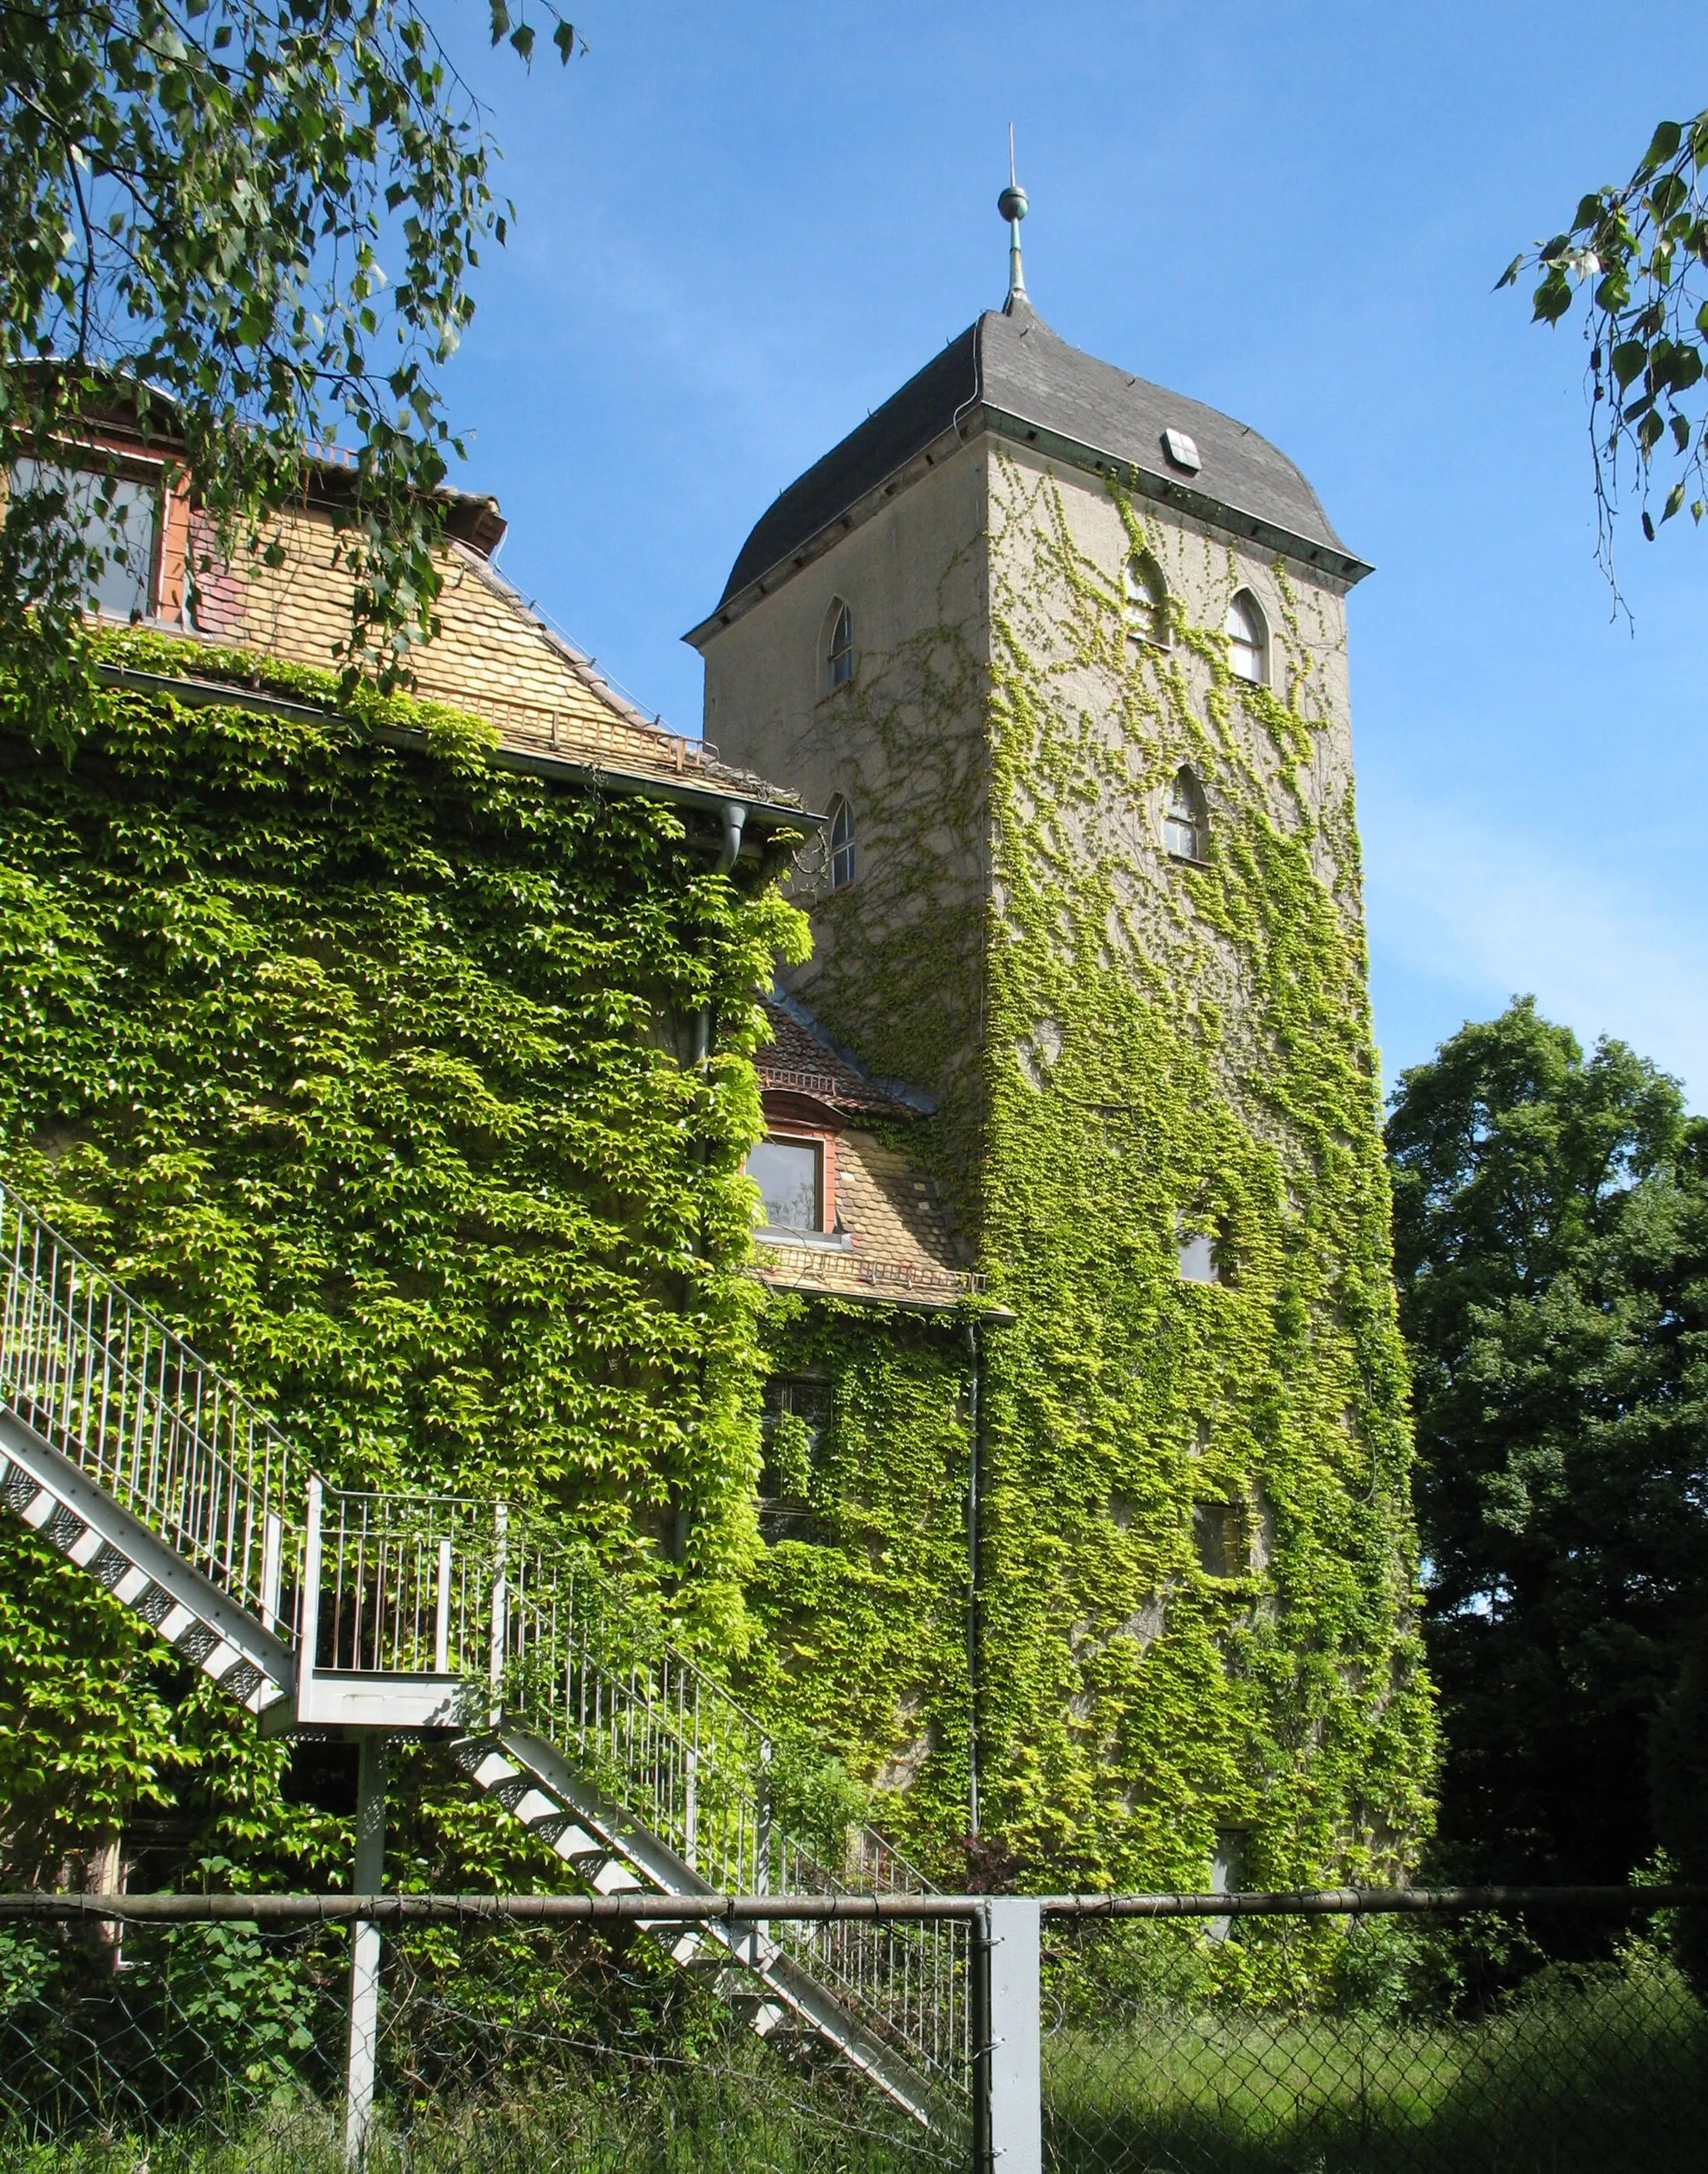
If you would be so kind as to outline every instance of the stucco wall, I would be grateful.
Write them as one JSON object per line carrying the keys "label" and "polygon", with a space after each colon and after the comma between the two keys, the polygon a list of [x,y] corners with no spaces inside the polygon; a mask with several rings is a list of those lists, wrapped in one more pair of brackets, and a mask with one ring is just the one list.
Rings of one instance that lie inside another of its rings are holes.
{"label": "stucco wall", "polygon": [[[1189,765],[1205,794],[1212,838],[1224,841],[1257,803],[1283,833],[1308,832],[1311,867],[1362,944],[1362,908],[1352,803],[1353,776],[1343,590],[1142,500],[1118,502],[1101,478],[1007,445],[991,463],[989,573],[992,606],[1014,648],[1045,676],[1053,704],[1079,722],[1073,767],[1029,788],[1066,859],[1100,868],[1116,900],[1106,939],[1111,954],[1128,957],[1137,975],[1159,966],[1176,987],[1192,986],[1228,1020],[1221,1067],[1223,1088],[1252,1129],[1278,1138],[1273,1109],[1259,1083],[1265,1056],[1241,1028],[1250,995],[1248,951],[1192,907],[1182,868],[1165,850],[1164,811],[1176,771]],[[1206,650],[1219,657],[1228,606],[1241,590],[1256,598],[1268,630],[1267,683],[1302,722],[1305,737],[1278,747],[1273,717],[1259,717],[1239,681],[1218,683]],[[1153,561],[1165,582],[1172,631],[1166,646],[1132,639],[1121,626],[1123,569],[1141,552]],[[1004,907],[1001,868],[995,884],[997,915]]]}
{"label": "stucco wall", "polygon": [[[871,1070],[910,1080],[943,1101],[958,1210],[970,1213],[979,1116],[978,1063],[986,867],[985,708],[988,661],[986,560],[989,449],[979,441],[941,465],[706,642],[705,733],[723,759],[778,780],[823,811],[839,793],[854,808],[858,873],[851,887],[832,893],[822,846],[807,853],[792,889],[813,919],[814,953],[787,981]],[[824,673],[828,622],[837,598],[852,612],[857,662],[851,681],[831,690]]]}

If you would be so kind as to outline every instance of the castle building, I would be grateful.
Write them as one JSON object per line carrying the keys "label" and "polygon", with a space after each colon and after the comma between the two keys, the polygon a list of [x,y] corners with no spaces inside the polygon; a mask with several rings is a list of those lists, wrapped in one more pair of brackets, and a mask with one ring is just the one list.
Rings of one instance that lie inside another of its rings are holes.
{"label": "castle building", "polygon": [[[914,1090],[900,1126],[942,1190],[943,1225],[985,1294],[965,1517],[976,1566],[970,1685],[946,1646],[909,1658],[909,1612],[797,1567],[797,1673],[807,1702],[829,1621],[855,1675],[863,1634],[897,1700],[883,1781],[900,1790],[961,1760],[987,1852],[1015,1876],[1085,1885],[1296,1884],[1397,1873],[1426,1821],[1432,1721],[1414,1622],[1405,1371],[1395,1320],[1354,808],[1345,597],[1370,570],[1343,544],[1300,470],[1248,426],[1070,347],[1031,308],[1019,265],[1019,192],[1010,191],[1011,291],[776,499],[744,543],[716,609],[687,636],[705,660],[705,734],[727,760],[791,783],[830,825],[794,882],[814,938],[779,1001],[872,1078]],[[880,1504],[919,1460],[906,1430],[840,1463],[862,1502]],[[772,1099],[756,1165],[833,1153],[833,1128]],[[791,1399],[838,1408],[835,1350],[772,1393],[772,1430]]]}

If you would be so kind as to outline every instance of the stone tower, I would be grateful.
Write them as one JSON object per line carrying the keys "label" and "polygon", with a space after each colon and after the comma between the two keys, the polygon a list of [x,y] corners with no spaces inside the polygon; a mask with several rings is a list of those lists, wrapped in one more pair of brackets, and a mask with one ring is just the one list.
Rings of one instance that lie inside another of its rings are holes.
{"label": "stone tower", "polygon": [[1430,1724],[1414,1629],[1404,1371],[1395,1326],[1354,811],[1344,598],[1364,574],[1295,465],[1246,425],[1071,348],[1031,310],[1016,259],[1008,307],[980,319],[776,500],[748,537],[716,609],[688,636],[705,658],[705,733],[726,759],[791,783],[834,818],[828,852],[797,883],[816,945],[791,989],[864,1064],[936,1098],[934,1162],[969,1251],[1016,1319],[986,1333],[979,1468],[978,1722],[983,1825],[1020,1880],[1281,1885],[1396,1873],[1426,1821]]}

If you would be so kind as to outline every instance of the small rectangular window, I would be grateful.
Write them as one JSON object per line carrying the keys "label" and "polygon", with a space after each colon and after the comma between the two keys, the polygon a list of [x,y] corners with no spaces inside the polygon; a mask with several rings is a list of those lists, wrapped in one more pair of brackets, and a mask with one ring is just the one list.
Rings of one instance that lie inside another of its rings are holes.
{"label": "small rectangular window", "polygon": [[1177,1257],[1180,1279],[1200,1284],[1215,1284],[1222,1281],[1216,1241],[1209,1234],[1181,1228],[1177,1236]]}
{"label": "small rectangular window", "polygon": [[809,1498],[830,1414],[829,1384],[812,1378],[777,1376],[765,1384],[760,1423],[763,1462],[758,1491],[759,1522],[762,1539],[770,1544],[781,1540],[819,1541],[822,1537]]}
{"label": "small rectangular window", "polygon": [[1242,1576],[1246,1567],[1246,1540],[1243,1506],[1236,1502],[1199,1502],[1193,1506],[1193,1539],[1199,1566],[1206,1576],[1219,1579]]}
{"label": "small rectangular window", "polygon": [[17,462],[11,471],[11,489],[21,492],[64,491],[66,527],[90,554],[100,554],[100,571],[89,587],[87,602],[103,616],[126,621],[153,615],[159,494],[154,484],[126,477],[113,478],[25,458]]}
{"label": "small rectangular window", "polygon": [[794,1139],[772,1136],[762,1140],[750,1153],[746,1165],[747,1174],[759,1184],[761,1195],[761,1221],[766,1227],[815,1234],[824,1230],[824,1149],[822,1141]]}

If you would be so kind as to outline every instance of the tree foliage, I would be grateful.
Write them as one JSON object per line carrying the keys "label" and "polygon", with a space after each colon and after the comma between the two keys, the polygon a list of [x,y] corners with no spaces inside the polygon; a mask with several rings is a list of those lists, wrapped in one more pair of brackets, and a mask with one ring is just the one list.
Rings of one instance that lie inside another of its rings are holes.
{"label": "tree foliage", "polygon": [[1586,299],[1590,427],[1598,527],[1598,556],[1611,575],[1613,525],[1624,477],[1636,484],[1643,533],[1652,541],[1657,530],[1651,493],[1663,468],[1672,473],[1658,519],[1664,523],[1687,505],[1695,522],[1708,514],[1708,419],[1702,391],[1708,353],[1708,208],[1702,190],[1708,168],[1708,111],[1685,123],[1662,122],[1630,181],[1596,189],[1581,200],[1570,228],[1514,258],[1498,284],[1511,286],[1527,267],[1539,274],[1533,295],[1534,319],[1553,325],[1568,316],[1581,293]]}
{"label": "tree foliage", "polygon": [[1700,1177],[1701,1131],[1687,1122],[1676,1084],[1619,1042],[1603,1041],[1591,1057],[1524,998],[1492,1023],[1467,1026],[1401,1080],[1389,1123],[1402,1316],[1413,1362],[1430,1651],[1445,1711],[1442,1843],[1467,1874],[1619,1879],[1653,1851],[1646,1757],[1654,1716],[1673,1689],[1708,1584],[1708,1202]]}
{"label": "tree foliage", "polygon": [[[170,418],[190,477],[224,549],[263,544],[267,515],[303,496],[314,462],[335,444],[353,448],[335,512],[358,587],[349,657],[396,675],[411,639],[430,634],[439,583],[433,553],[449,453],[460,452],[435,380],[473,314],[470,281],[485,242],[503,242],[511,211],[493,196],[486,119],[411,0],[75,0],[57,8],[0,7],[0,468],[14,483],[0,531],[0,657],[24,655],[38,684],[45,660],[72,687],[78,618],[105,556],[138,549],[135,537],[94,541],[51,467],[118,397],[150,427]],[[491,35],[529,57],[535,32],[492,0]],[[576,32],[546,3],[563,59],[576,50]],[[110,511],[116,476],[100,485]]]}

